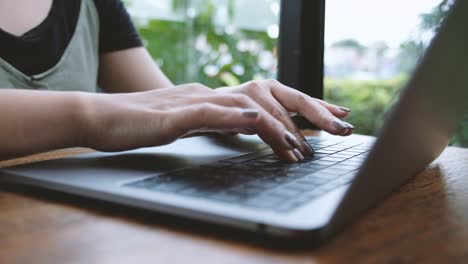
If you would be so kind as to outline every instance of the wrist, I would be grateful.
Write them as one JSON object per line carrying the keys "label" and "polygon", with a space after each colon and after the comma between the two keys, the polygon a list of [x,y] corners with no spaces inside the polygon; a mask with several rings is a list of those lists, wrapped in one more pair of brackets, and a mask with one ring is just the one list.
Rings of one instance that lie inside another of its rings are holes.
{"label": "wrist", "polygon": [[93,135],[97,129],[97,124],[99,124],[98,119],[99,94],[87,93],[78,92],[73,95],[73,109],[75,109],[72,119],[74,122],[72,134],[74,139],[74,146],[79,147],[93,148],[95,144]]}
{"label": "wrist", "polygon": [[[103,151],[114,151],[119,149],[119,144],[114,145],[110,139],[114,136],[123,136],[125,129],[125,122],[122,121],[125,117],[127,111],[121,109],[122,104],[124,104],[120,95],[116,94],[104,94],[82,93],[77,96],[78,111],[77,112],[77,125],[75,137],[77,143],[76,145],[80,147],[90,148]],[[136,94],[125,94],[127,98]]]}

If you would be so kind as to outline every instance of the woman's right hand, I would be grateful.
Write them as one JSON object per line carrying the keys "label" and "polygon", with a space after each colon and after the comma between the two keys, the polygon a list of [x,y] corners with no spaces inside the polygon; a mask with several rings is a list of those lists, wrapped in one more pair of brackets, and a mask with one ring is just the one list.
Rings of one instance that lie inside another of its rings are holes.
{"label": "woman's right hand", "polygon": [[142,147],[158,146],[168,144],[186,135],[197,132],[231,132],[254,131],[283,159],[291,162],[298,161],[297,155],[301,155],[298,149],[299,143],[295,137],[286,129],[284,125],[267,112],[248,96],[239,94],[225,94],[198,84],[187,84],[171,88],[161,89],[145,92],[121,94],[86,94],[87,102],[84,126],[80,131],[85,131],[81,138],[81,145],[101,151],[122,151]]}

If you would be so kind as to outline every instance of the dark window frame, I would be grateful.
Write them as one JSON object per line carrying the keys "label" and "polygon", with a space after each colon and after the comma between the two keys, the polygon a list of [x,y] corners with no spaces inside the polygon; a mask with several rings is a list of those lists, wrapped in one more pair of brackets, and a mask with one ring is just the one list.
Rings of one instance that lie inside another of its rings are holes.
{"label": "dark window frame", "polygon": [[278,47],[278,80],[287,85],[303,92],[313,97],[323,99],[324,52],[324,32],[325,10],[325,0],[281,0],[280,31]]}
{"label": "dark window frame", "polygon": [[[281,0],[280,29],[278,48],[278,80],[284,84],[296,89],[308,95],[316,98],[323,99],[324,95],[324,87],[323,83],[324,71],[324,40],[325,18],[325,0]],[[294,120],[300,129],[317,128],[301,116],[295,116]]]}

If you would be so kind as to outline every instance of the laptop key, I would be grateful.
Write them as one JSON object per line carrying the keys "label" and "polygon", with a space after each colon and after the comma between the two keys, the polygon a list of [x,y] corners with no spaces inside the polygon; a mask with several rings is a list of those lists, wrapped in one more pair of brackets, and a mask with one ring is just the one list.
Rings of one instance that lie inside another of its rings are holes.
{"label": "laptop key", "polygon": [[296,181],[294,182],[289,184],[285,186],[285,188],[297,190],[299,192],[304,192],[308,191],[316,186],[308,184],[304,184],[301,182]]}
{"label": "laptop key", "polygon": [[337,169],[338,169],[346,171],[351,171],[359,169],[360,166],[346,165],[342,164],[338,164],[332,168]]}
{"label": "laptop key", "polygon": [[278,188],[277,188],[267,193],[274,196],[284,197],[282,198],[288,198],[295,197],[303,192],[303,191],[292,188],[289,188],[285,186],[286,187]]}
{"label": "laptop key", "polygon": [[325,193],[324,189],[320,188],[316,188],[316,189],[311,190],[301,195],[298,199],[298,201],[300,201],[304,204],[311,201],[311,200],[315,199],[319,197]]}
{"label": "laptop key", "polygon": [[258,188],[265,190],[268,190],[276,187],[280,185],[281,184],[280,182],[272,181],[268,179],[263,179],[261,180],[253,181],[249,183],[248,184],[248,185],[257,187]]}
{"label": "laptop key", "polygon": [[349,172],[351,170],[346,169],[342,169],[337,166],[332,166],[334,167],[330,167],[323,170],[319,171],[319,173],[335,175],[337,176],[345,174]]}
{"label": "laptop key", "polygon": [[330,180],[326,178],[316,177],[313,175],[308,175],[298,180],[299,183],[302,184],[310,186],[318,186],[323,184],[329,181]]}
{"label": "laptop key", "polygon": [[335,157],[327,156],[322,158],[321,157],[320,161],[335,162],[335,163],[340,162],[344,160],[343,158]]}
{"label": "laptop key", "polygon": [[273,150],[271,148],[267,148],[259,151],[243,155],[227,159],[221,161],[224,162],[237,164],[235,163],[241,163],[261,157],[267,156],[273,154]]}
{"label": "laptop key", "polygon": [[328,167],[327,165],[311,163],[309,163],[304,166],[304,167],[310,169],[312,173],[313,169],[314,170],[316,171],[324,169]]}
{"label": "laptop key", "polygon": [[307,164],[314,164],[327,166],[331,166],[337,163],[337,161],[329,161],[321,159],[321,160],[314,161]]}
{"label": "laptop key", "polygon": [[212,195],[209,197],[212,199],[224,202],[236,202],[240,200],[242,196],[237,193],[228,191],[222,191],[224,192],[219,192]]}
{"label": "laptop key", "polygon": [[242,196],[247,197],[251,197],[257,195],[261,193],[265,190],[263,187],[261,188],[257,186],[253,185],[242,185],[230,189],[228,190],[237,193]]}
{"label": "laptop key", "polygon": [[352,166],[356,166],[358,167],[362,166],[363,162],[362,161],[346,160],[346,161],[339,163],[342,165]]}

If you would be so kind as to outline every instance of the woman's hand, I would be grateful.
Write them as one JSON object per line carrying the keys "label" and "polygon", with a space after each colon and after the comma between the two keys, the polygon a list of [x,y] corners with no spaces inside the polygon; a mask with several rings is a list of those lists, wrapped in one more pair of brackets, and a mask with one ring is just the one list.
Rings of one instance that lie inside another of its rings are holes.
{"label": "woman's hand", "polygon": [[309,97],[295,90],[286,87],[275,81],[252,82],[236,87],[223,88],[214,90],[199,84],[188,84],[171,88],[131,94],[89,94],[87,113],[82,131],[86,131],[82,138],[81,145],[103,151],[119,151],[141,147],[156,146],[170,143],[186,135],[197,132],[232,132],[257,133],[283,159],[292,162],[296,162],[302,159],[304,154],[311,154],[312,151],[289,117],[289,112],[297,112],[302,114],[317,125],[331,133],[345,135],[351,132],[352,126],[337,119],[346,116],[349,111]]}
{"label": "woman's hand", "polygon": [[296,90],[286,86],[275,80],[264,80],[262,81],[253,81],[234,87],[227,87],[218,89],[217,91],[228,94],[241,94],[246,95],[257,103],[273,117],[282,123],[287,130],[294,134],[300,145],[298,148],[303,155],[311,154],[311,148],[290,117],[292,113],[297,113],[302,115],[310,121],[322,129],[332,134],[346,136],[352,135],[354,126],[340,119],[347,117],[351,111],[350,109],[330,104],[322,100],[316,99],[309,96]]}

